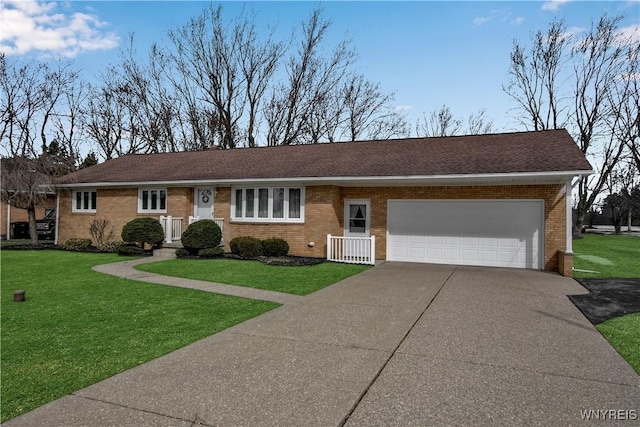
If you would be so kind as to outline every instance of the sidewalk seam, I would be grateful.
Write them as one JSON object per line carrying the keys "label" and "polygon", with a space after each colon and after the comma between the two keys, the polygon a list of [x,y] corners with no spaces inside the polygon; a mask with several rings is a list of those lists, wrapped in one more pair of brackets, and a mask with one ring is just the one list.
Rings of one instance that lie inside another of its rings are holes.
{"label": "sidewalk seam", "polygon": [[435,300],[444,287],[456,271],[458,270],[459,266],[456,266],[455,268],[444,281],[438,290],[434,295],[420,314],[413,323],[378,371],[360,395],[358,399],[338,425],[339,427],[343,427],[348,421],[357,407],[358,407],[380,375],[405,341],[410,333],[426,312]]}
{"label": "sidewalk seam", "polygon": [[209,424],[204,421],[196,414],[196,419],[193,420],[181,418],[157,412],[133,407],[120,404],[104,400],[76,394],[78,392],[74,392],[69,395],[82,399],[98,402],[131,410],[155,415],[188,423],[192,425],[201,425],[213,427],[215,425]]}

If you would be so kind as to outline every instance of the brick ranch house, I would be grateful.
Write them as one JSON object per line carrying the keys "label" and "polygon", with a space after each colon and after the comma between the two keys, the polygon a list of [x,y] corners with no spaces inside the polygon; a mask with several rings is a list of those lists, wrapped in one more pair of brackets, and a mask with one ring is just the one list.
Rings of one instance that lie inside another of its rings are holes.
{"label": "brick ranch house", "polygon": [[136,217],[151,216],[160,219],[172,218],[173,228],[185,228],[189,217],[214,219],[222,226],[225,249],[232,238],[243,235],[284,238],[290,244],[290,255],[325,257],[331,244],[327,236],[375,237],[374,258],[381,260],[527,268],[555,271],[571,276],[572,264],[571,207],[572,182],[576,177],[593,173],[591,166],[566,130],[545,131],[447,137],[318,144],[123,156],[70,174],[59,179],[57,241],[63,242],[70,238],[89,238],[89,225],[96,217],[109,219],[118,237],[124,224]]}

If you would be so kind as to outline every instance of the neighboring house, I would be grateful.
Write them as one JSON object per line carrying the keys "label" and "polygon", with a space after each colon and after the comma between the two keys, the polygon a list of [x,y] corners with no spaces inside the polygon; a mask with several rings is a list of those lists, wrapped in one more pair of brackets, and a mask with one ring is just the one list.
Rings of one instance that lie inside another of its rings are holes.
{"label": "neighboring house", "polygon": [[[19,227],[19,230],[16,230],[15,223],[28,223],[28,214],[26,209],[19,208],[3,201],[0,204],[0,235],[2,239],[21,238],[25,238],[22,232],[28,233],[28,229],[24,230],[24,227]],[[55,212],[56,202],[56,194],[47,194],[46,198],[43,202],[36,206],[36,210],[35,214],[37,219],[42,219]],[[19,235],[14,235],[15,232]]]}
{"label": "neighboring house", "polygon": [[223,226],[223,236],[226,246],[233,237],[248,235],[262,238],[279,237],[288,240],[291,255],[318,257],[327,256],[328,236],[376,236],[375,259],[383,260],[529,268],[557,271],[570,276],[572,263],[571,222],[571,183],[576,177],[593,173],[591,166],[565,129],[535,132],[304,145],[123,156],[60,178],[58,239],[61,243],[72,237],[90,237],[89,226],[94,218],[109,218],[117,235],[127,221],[142,216],[182,218],[185,223],[189,217],[214,218]]}

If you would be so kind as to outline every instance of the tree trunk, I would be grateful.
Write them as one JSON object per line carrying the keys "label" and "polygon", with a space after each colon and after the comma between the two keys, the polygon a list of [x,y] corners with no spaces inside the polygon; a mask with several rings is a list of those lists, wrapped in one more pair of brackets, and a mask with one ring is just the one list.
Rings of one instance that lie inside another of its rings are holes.
{"label": "tree trunk", "polygon": [[582,231],[585,217],[585,213],[582,213],[578,212],[575,224],[573,226],[572,232],[572,236],[574,240],[581,239],[582,237]]}
{"label": "tree trunk", "polygon": [[36,226],[36,222],[35,207],[33,204],[30,204],[27,209],[29,226],[29,231],[32,245],[36,247],[39,243]]}
{"label": "tree trunk", "polygon": [[627,232],[630,233],[632,232],[632,209],[630,208],[628,212],[627,221]]}

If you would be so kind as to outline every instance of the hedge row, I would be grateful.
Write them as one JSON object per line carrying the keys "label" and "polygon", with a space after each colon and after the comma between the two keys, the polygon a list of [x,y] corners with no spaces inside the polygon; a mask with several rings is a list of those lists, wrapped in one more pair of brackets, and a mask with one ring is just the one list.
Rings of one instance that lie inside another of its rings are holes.
{"label": "hedge row", "polygon": [[278,238],[271,238],[263,240],[249,236],[240,236],[231,240],[230,245],[231,252],[244,259],[253,259],[260,256],[277,257],[287,256],[289,250],[289,245],[285,240]]}

